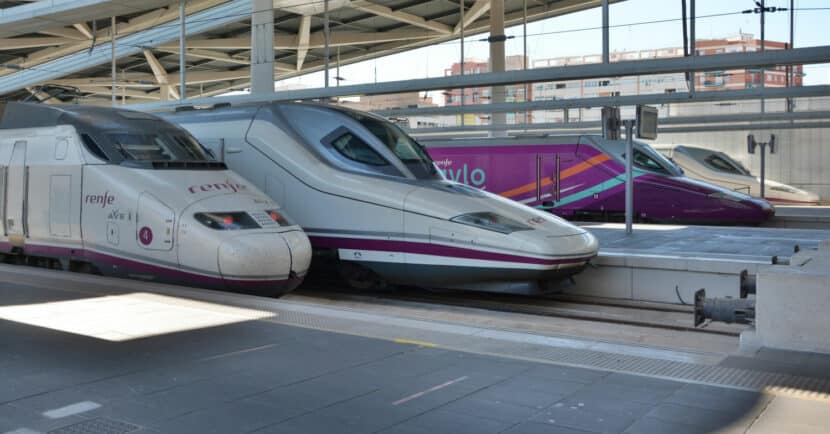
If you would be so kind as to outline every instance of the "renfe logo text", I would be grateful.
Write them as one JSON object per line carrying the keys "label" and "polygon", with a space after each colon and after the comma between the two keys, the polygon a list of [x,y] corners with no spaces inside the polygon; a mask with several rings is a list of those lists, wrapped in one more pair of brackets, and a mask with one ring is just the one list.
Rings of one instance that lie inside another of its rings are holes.
{"label": "renfe logo text", "polygon": [[246,190],[247,186],[242,184],[222,183],[215,183],[213,184],[206,184],[190,186],[187,190],[191,193],[194,194],[198,192],[219,192],[225,190],[235,193],[241,190]]}
{"label": "renfe logo text", "polygon": [[112,195],[109,195],[108,190],[103,194],[90,194],[85,196],[84,201],[87,204],[100,204],[102,208],[112,204],[116,198]]}

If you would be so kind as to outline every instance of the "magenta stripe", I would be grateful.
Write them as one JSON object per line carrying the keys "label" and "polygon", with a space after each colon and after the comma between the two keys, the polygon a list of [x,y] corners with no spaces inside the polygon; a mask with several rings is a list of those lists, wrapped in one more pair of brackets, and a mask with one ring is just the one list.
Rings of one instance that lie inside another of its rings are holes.
{"label": "magenta stripe", "polygon": [[338,248],[360,250],[367,250],[410,253],[449,257],[519,263],[546,265],[552,265],[584,262],[594,256],[559,259],[545,259],[523,256],[490,252],[457,247],[426,243],[390,240],[330,237],[309,236],[314,248]]}
{"label": "magenta stripe", "polygon": [[136,261],[121,257],[84,249],[78,249],[54,246],[29,244],[24,246],[24,253],[28,255],[37,255],[53,257],[81,257],[93,261],[125,268],[137,273],[144,273],[179,281],[184,281],[193,286],[201,285],[218,286],[223,286],[227,285],[248,288],[271,287],[288,283],[289,279],[275,280],[249,280],[231,279],[213,276],[208,276]]}

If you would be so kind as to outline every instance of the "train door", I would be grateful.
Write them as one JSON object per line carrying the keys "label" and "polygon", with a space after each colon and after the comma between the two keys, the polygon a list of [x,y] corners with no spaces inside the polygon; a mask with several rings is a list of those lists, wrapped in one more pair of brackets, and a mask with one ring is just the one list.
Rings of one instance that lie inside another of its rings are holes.
{"label": "train door", "polygon": [[5,197],[5,211],[6,233],[11,243],[16,246],[23,246],[28,231],[26,220],[28,193],[28,171],[26,165],[26,157],[27,141],[15,141],[7,170]]}
{"label": "train door", "polygon": [[545,209],[550,209],[560,206],[563,199],[563,195],[568,193],[570,187],[565,187],[566,183],[569,185],[568,179],[572,174],[569,169],[573,164],[576,157],[572,149],[557,149],[550,153],[542,153],[536,154],[536,202],[538,207]]}

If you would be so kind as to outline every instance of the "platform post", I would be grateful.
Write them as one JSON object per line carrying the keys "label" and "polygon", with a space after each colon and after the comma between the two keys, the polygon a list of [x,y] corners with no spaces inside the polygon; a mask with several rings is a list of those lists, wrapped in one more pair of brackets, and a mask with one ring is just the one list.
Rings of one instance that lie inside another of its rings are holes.
{"label": "platform post", "polygon": [[626,144],[625,173],[626,177],[625,182],[625,212],[626,234],[629,235],[633,233],[633,134],[634,120],[625,120],[624,123],[626,130]]}
{"label": "platform post", "polygon": [[180,100],[185,100],[187,87],[186,86],[186,0],[180,0],[179,5],[180,32],[179,45],[179,62],[180,84]]}
{"label": "platform post", "polygon": [[760,195],[761,199],[765,199],[765,165],[766,147],[766,143],[758,143],[761,149],[760,156]]}
{"label": "platform post", "polygon": [[274,69],[274,29],[273,0],[252,0],[251,59],[251,94],[273,93],[274,89],[275,74]]}
{"label": "platform post", "polygon": [[[490,10],[490,35],[489,39],[490,59],[490,72],[503,72],[506,70],[505,65],[505,29],[504,0],[492,0]],[[502,85],[492,87],[491,100],[491,104],[500,104],[506,102],[506,87]],[[491,127],[506,125],[506,113],[491,113]],[[495,131],[491,130],[491,136],[506,136],[506,130],[502,131]]]}

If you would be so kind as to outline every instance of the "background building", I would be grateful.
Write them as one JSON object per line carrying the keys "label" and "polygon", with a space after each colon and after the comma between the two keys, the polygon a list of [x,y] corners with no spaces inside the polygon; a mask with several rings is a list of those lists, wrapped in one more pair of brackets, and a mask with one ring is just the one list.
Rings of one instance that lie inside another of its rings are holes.
{"label": "background building", "polygon": [[[446,106],[457,106],[462,104],[462,94],[464,105],[475,104],[487,104],[491,103],[492,87],[476,87],[461,89],[451,89],[444,92]],[[528,101],[533,99],[532,85],[511,85],[505,87],[506,102],[519,102]],[[475,74],[489,72],[489,62],[475,59],[464,59],[464,75]],[[531,112],[515,112],[506,114],[506,123],[511,124],[532,123],[533,119]],[[525,69],[525,56],[518,55],[505,57],[505,67],[507,71]],[[465,125],[483,125],[490,124],[490,114],[467,114],[464,119]],[[445,70],[445,76],[461,75],[461,63],[457,62]],[[528,67],[530,67],[530,62],[528,58]]]}

